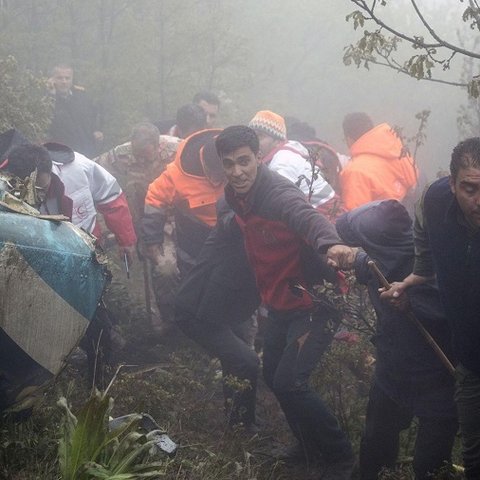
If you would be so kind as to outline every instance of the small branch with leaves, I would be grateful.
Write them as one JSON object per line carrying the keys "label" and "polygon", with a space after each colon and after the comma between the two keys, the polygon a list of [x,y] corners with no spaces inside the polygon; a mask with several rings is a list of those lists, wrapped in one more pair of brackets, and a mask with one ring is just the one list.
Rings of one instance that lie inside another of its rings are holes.
{"label": "small branch with leaves", "polygon": [[[416,0],[409,0],[414,13],[425,29],[425,35],[433,40],[428,42],[423,34],[407,34],[388,22],[384,21],[378,13],[378,9],[387,6],[387,0],[376,1],[351,0],[359,9],[347,15],[346,20],[353,21],[353,29],[363,28],[368,21],[375,24],[379,27],[373,32],[364,29],[362,38],[354,45],[352,44],[345,48],[344,61],[346,65],[354,64],[358,67],[362,65],[368,69],[370,64],[377,64],[394,70],[420,80],[426,80],[453,86],[466,88],[468,93],[471,97],[476,98],[480,95],[480,76],[473,76],[466,82],[446,80],[432,75],[432,71],[435,66],[441,67],[443,71],[449,70],[453,59],[457,56],[461,56],[475,60],[480,60],[480,54],[476,48],[466,48],[460,41],[457,45],[443,38],[433,27],[419,7]],[[461,21],[468,23],[471,29],[480,31],[480,11],[479,2],[470,0],[461,17]],[[423,52],[414,54],[404,62],[400,62],[393,57],[398,54],[398,44],[403,41],[407,43],[415,50]]]}

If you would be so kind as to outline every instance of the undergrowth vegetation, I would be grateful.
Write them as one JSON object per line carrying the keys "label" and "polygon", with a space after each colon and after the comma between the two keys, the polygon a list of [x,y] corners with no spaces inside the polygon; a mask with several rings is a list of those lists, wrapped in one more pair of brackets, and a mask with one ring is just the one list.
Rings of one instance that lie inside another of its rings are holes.
{"label": "undergrowth vegetation", "polygon": [[[104,413],[116,417],[136,412],[149,413],[179,446],[174,458],[160,453],[148,459],[144,447],[140,463],[154,462],[156,475],[148,477],[170,480],[217,480],[224,479],[255,480],[319,479],[318,471],[304,467],[292,467],[275,460],[271,453],[277,445],[290,445],[293,440],[274,397],[261,382],[257,396],[260,433],[248,433],[241,428],[230,430],[226,425],[219,363],[207,356],[177,331],[159,343],[138,333],[147,326],[140,320],[126,331],[128,345],[120,360],[130,365],[122,368],[114,380],[102,404]],[[0,422],[0,479],[16,480],[107,479],[148,478],[140,476],[114,476],[108,466],[92,468],[85,476],[65,476],[65,439],[66,423],[82,416],[94,396],[86,380],[82,361],[69,365],[45,394],[42,401],[27,418],[5,417]],[[335,412],[358,453],[375,353],[369,341],[373,326],[373,314],[366,301],[365,292],[359,290],[348,302],[337,337],[313,375],[312,383]],[[398,472],[384,472],[382,479],[400,480],[413,478],[411,463],[416,428],[414,424],[402,437]],[[116,449],[124,437],[120,437],[103,454],[96,457],[98,464]],[[146,442],[133,429],[128,432],[136,442]],[[463,478],[446,473],[436,478]],[[104,443],[107,433],[96,431]],[[64,396],[62,407],[56,403]],[[457,451],[454,461],[459,462]]]}

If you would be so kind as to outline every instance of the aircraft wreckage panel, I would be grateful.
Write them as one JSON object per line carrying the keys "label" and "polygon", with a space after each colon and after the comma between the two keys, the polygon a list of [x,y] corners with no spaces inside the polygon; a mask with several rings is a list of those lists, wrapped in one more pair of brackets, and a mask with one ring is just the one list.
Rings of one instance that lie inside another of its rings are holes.
{"label": "aircraft wreckage panel", "polygon": [[12,404],[15,400],[57,375],[64,366],[65,359],[84,334],[95,312],[106,282],[106,266],[98,262],[93,243],[90,237],[67,222],[54,222],[29,216],[0,211],[0,409]]}
{"label": "aircraft wreckage panel", "polygon": [[88,326],[89,320],[73,308],[52,289],[28,264],[14,245],[6,245],[0,252],[0,290],[2,294],[0,305],[2,319],[0,324],[5,333],[34,360],[53,374],[57,372],[65,357],[73,348],[79,339],[85,332]]}

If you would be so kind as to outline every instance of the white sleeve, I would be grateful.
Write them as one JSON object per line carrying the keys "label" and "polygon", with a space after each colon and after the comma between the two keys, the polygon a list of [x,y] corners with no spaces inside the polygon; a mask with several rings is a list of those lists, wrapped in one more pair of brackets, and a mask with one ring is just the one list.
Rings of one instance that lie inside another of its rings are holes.
{"label": "white sleeve", "polygon": [[[122,191],[120,186],[114,176],[109,173],[105,168],[89,159],[84,156],[81,160],[84,164],[93,200],[95,204],[105,204],[117,199],[121,195]],[[76,156],[75,161],[77,161],[77,153],[75,153]]]}
{"label": "white sleeve", "polygon": [[291,151],[285,150],[281,150],[275,154],[269,165],[270,169],[278,173],[291,181],[295,184],[304,173],[306,161],[302,156]]}
{"label": "white sleeve", "polygon": [[280,150],[273,158],[269,165],[270,169],[277,172],[297,185],[306,197],[310,199],[310,203],[315,207],[319,206],[334,197],[335,193],[331,186],[325,180],[322,175],[318,171],[315,179],[313,179],[313,185],[311,188],[312,178],[312,166],[310,162],[302,156],[290,151]]}

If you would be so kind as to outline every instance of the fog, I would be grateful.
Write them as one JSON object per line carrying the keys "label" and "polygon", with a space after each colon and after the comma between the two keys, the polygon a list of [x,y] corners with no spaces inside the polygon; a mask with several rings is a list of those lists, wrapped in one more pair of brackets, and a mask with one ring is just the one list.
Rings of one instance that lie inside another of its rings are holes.
{"label": "fog", "polygon": [[[319,137],[333,144],[339,151],[346,153],[341,126],[344,115],[353,111],[366,111],[376,123],[386,122],[403,127],[407,136],[415,135],[418,125],[415,114],[423,110],[432,110],[428,123],[426,144],[418,152],[417,159],[432,179],[438,169],[447,167],[451,150],[460,138],[457,126],[460,105],[468,103],[466,92],[460,88],[413,79],[380,66],[371,65],[369,70],[343,64],[344,48],[361,38],[361,30],[354,32],[352,22],[346,22],[345,17],[356,8],[351,1],[301,0],[294,2],[281,0],[181,0],[84,0],[0,1],[0,55],[14,54],[21,64],[46,77],[50,68],[58,62],[69,62],[75,67],[75,82],[84,86],[97,101],[106,138],[105,148],[125,139],[133,123],[143,119],[157,120],[174,117],[177,108],[190,101],[196,91],[208,88],[221,95],[222,101],[221,121],[223,125],[248,121],[258,109],[271,109],[283,115],[294,116],[315,126]],[[458,36],[470,47],[475,33],[459,19],[465,4],[450,1],[430,0],[419,3],[427,19],[452,42],[458,42]],[[408,0],[389,2],[380,12],[400,30],[415,34],[421,27]],[[448,72],[437,69],[435,76],[458,81],[461,76],[463,65],[459,57]],[[364,25],[372,31],[374,25]]]}
{"label": "fog", "polygon": [[[303,18],[295,24],[289,22],[276,27],[273,22],[265,29],[272,33],[255,53],[265,58],[275,45],[297,45],[290,56],[284,58],[283,65],[276,65],[273,76],[285,79],[285,96],[270,97],[266,87],[260,95],[265,99],[265,106],[275,108],[306,120],[315,126],[319,135],[335,145],[341,152],[346,150],[342,135],[341,124],[344,115],[352,111],[366,111],[376,123],[386,122],[403,128],[408,137],[414,135],[418,126],[415,114],[423,110],[430,110],[426,144],[418,152],[417,159],[431,177],[440,169],[448,166],[451,150],[460,138],[457,126],[458,107],[466,101],[466,92],[459,88],[415,79],[380,66],[372,65],[369,69],[344,66],[342,58],[345,46],[361,38],[361,31],[354,32],[352,22],[347,23],[344,17],[355,9],[351,1],[336,2],[335,9],[328,8],[328,14],[322,17],[320,8],[309,15],[307,11]],[[396,20],[395,26],[409,33],[418,32],[419,23],[413,15],[408,1],[396,2],[396,10],[384,18]],[[441,16],[441,26],[447,18],[446,10],[440,1],[430,1],[427,9],[428,19]],[[291,82],[292,71],[287,66],[295,63],[295,55],[313,44],[312,49],[302,65],[300,72],[292,73],[296,78]],[[458,80],[461,74],[461,62],[453,63],[451,72],[438,72],[440,77]],[[293,16],[299,5],[294,5],[286,16]],[[449,16],[457,14],[461,8],[449,10]],[[473,36],[473,31],[464,27],[463,32]],[[398,3],[404,3],[403,9],[399,7]],[[457,16],[457,26],[462,26]],[[371,31],[374,27],[365,25]]]}

